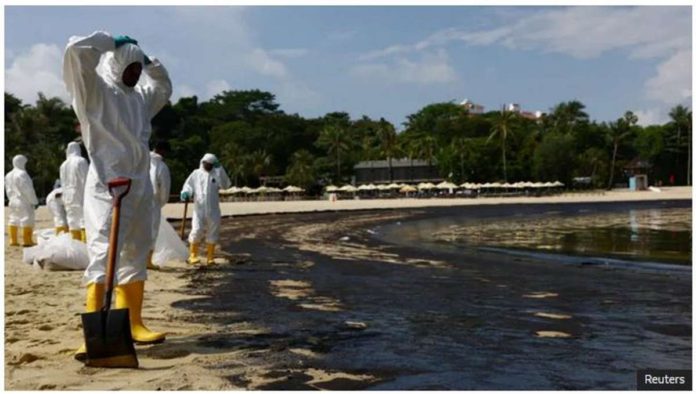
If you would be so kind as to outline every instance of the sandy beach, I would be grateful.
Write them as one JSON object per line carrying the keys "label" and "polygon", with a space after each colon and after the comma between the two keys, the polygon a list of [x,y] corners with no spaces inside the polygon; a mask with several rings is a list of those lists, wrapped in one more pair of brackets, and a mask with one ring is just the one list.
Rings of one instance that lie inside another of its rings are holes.
{"label": "sandy beach", "polygon": [[[221,248],[213,268],[176,266],[149,273],[143,319],[153,329],[170,333],[164,344],[137,347],[141,368],[137,370],[111,370],[88,368],[71,358],[82,339],[79,315],[83,311],[84,290],[80,285],[82,272],[43,272],[21,263],[21,248],[5,248],[5,388],[13,390],[81,390],[104,389],[154,390],[305,389],[632,389],[640,360],[652,360],[665,368],[690,367],[691,343],[691,279],[614,270],[553,266],[529,259],[481,253],[455,254],[386,243],[365,231],[377,226],[464,211],[474,215],[507,215],[511,204],[524,204],[521,210],[531,215],[552,208],[566,213],[598,203],[620,210],[625,206],[691,200],[691,188],[667,188],[661,193],[624,191],[536,198],[436,199],[309,201],[223,204],[223,224]],[[38,209],[37,229],[53,226],[44,206]],[[181,218],[182,204],[168,204],[164,215],[172,219]],[[573,370],[579,376],[563,378]]]}

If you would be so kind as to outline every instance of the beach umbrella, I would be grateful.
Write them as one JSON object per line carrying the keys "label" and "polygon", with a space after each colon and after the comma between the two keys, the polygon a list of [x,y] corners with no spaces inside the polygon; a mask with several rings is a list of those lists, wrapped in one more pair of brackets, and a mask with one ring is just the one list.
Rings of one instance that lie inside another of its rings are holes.
{"label": "beach umbrella", "polygon": [[300,192],[304,191],[304,189],[291,185],[290,185],[286,187],[281,190],[289,193],[293,193]]}
{"label": "beach umbrella", "polygon": [[403,185],[405,186],[401,187],[399,191],[402,193],[407,193],[416,192],[417,190],[418,189],[410,185]]}
{"label": "beach umbrella", "polygon": [[542,185],[545,187],[555,187],[555,184],[551,182],[547,182]]}
{"label": "beach umbrella", "polygon": [[269,187],[268,189],[267,187],[267,192],[270,193],[278,193],[282,192],[282,190],[278,188],[274,187]]}
{"label": "beach umbrella", "polygon": [[454,189],[458,188],[458,186],[450,182],[444,181],[435,186],[435,187],[439,189]]}
{"label": "beach umbrella", "polygon": [[419,183],[416,187],[420,190],[426,190],[434,188],[436,186],[433,184],[428,182],[426,183]]}
{"label": "beach umbrella", "polygon": [[[364,191],[373,190],[370,187],[370,185],[364,184],[362,185],[360,185],[357,189],[360,191]],[[373,184],[372,186],[374,186]]]}
{"label": "beach umbrella", "polygon": [[252,189],[246,186],[245,186],[240,189],[241,193],[242,192],[249,194],[254,192],[254,189]]}
{"label": "beach umbrella", "polygon": [[383,191],[390,190],[389,186],[387,185],[381,184],[376,186],[377,190]]}
{"label": "beach umbrella", "polygon": [[491,183],[485,183],[481,185],[481,188],[489,188],[491,187]]}
{"label": "beach umbrella", "polygon": [[556,181],[553,183],[554,187],[563,187],[564,185],[563,183],[559,181]]}
{"label": "beach umbrella", "polygon": [[395,183],[392,183],[386,186],[390,189],[399,189],[403,186],[401,185],[399,185]]}
{"label": "beach umbrella", "polygon": [[325,190],[328,192],[334,192],[338,191],[338,187],[337,187],[333,185],[328,185],[330,186],[327,186]]}
{"label": "beach umbrella", "polygon": [[349,184],[347,184],[338,189],[339,191],[348,192],[356,192],[358,189],[355,187]]}

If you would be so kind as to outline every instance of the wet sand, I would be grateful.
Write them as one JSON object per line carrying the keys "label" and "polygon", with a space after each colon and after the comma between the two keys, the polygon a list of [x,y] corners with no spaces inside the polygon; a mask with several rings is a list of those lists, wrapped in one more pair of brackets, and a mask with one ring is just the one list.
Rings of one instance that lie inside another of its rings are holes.
{"label": "wet sand", "polygon": [[[450,252],[390,243],[370,232],[388,224],[463,213],[483,217],[508,216],[514,212],[525,214],[552,208],[538,205],[437,208],[268,215],[224,219],[222,235],[223,243],[215,266],[209,268],[175,267],[150,275],[144,315],[151,328],[171,332],[165,344],[137,347],[142,367],[139,371],[103,370],[83,367],[68,354],[80,344],[79,314],[83,307],[84,290],[79,286],[81,272],[39,272],[22,264],[20,248],[5,250],[5,388],[10,389],[304,389],[635,389],[635,370],[645,368],[691,368],[691,278],[619,270],[555,265],[530,259],[473,251]],[[590,204],[553,205],[553,209],[582,209]],[[626,209],[627,204],[616,204],[612,209]]]}

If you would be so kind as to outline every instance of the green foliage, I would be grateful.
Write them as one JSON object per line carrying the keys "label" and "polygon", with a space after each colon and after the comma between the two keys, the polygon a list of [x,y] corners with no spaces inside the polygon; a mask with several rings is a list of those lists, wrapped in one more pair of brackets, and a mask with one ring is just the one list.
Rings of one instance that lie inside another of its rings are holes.
{"label": "green foliage", "polygon": [[534,161],[533,168],[536,179],[543,181],[552,181],[559,180],[567,184],[571,184],[574,169],[576,165],[575,158],[573,137],[567,134],[563,134],[559,132],[553,132],[545,136],[537,148],[534,157]]}
{"label": "green foliage", "polygon": [[[508,111],[494,111],[478,115],[470,114],[461,106],[452,102],[430,104],[408,116],[401,133],[384,118],[374,119],[364,116],[353,120],[346,112],[333,112],[317,118],[307,118],[283,112],[272,93],[256,90],[225,91],[202,103],[197,97],[183,97],[165,106],[153,120],[152,140],[162,139],[170,141],[171,150],[165,159],[171,170],[173,191],[175,194],[206,152],[217,154],[236,186],[257,186],[265,176],[285,176],[285,181],[314,191],[322,184],[347,182],[354,173],[353,166],[362,160],[421,159],[437,166],[440,175],[455,182],[478,182],[534,180],[571,182],[573,177],[589,176],[597,186],[624,181],[622,166],[637,156],[652,162],[651,181],[662,180],[664,184],[674,174],[678,184],[686,183],[689,176],[692,125],[690,109],[679,105],[670,112],[671,121],[665,125],[637,126],[637,118],[630,112],[611,124],[592,122],[579,101],[561,102],[540,120],[527,119]],[[30,105],[5,92],[5,165],[10,169],[13,155],[21,153],[29,157],[28,169],[40,197],[46,197],[58,175],[58,167],[65,158],[64,150],[68,142],[80,139],[74,128],[76,121],[72,109],[58,99],[39,96],[36,104]]]}

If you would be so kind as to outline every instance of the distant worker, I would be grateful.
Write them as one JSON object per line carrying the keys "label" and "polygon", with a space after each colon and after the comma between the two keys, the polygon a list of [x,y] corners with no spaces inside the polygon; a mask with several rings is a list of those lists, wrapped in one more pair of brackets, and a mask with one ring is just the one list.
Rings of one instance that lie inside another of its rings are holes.
{"label": "distant worker", "polygon": [[9,224],[10,246],[19,246],[18,239],[18,229],[22,227],[23,241],[22,246],[26,247],[34,245],[32,238],[33,234],[33,228],[35,221],[35,210],[38,206],[38,200],[36,196],[32,181],[26,170],[27,157],[21,155],[15,155],[12,161],[14,168],[5,177],[5,188],[9,201],[8,210],[9,216],[8,220]]}
{"label": "distant worker", "polygon": [[171,181],[169,167],[163,162],[163,156],[167,154],[169,150],[169,144],[165,141],[158,141],[155,145],[153,150],[150,154],[150,168],[149,172],[153,190],[153,214],[152,229],[153,233],[152,240],[152,244],[149,254],[147,264],[147,269],[157,269],[152,260],[156,242],[159,232],[159,227],[161,219],[161,210],[168,201],[171,188]]}
{"label": "distant worker", "polygon": [[56,235],[58,235],[64,232],[67,233],[69,230],[66,212],[62,196],[63,192],[60,181],[58,179],[54,185],[54,189],[50,192],[46,198],[46,205],[53,214],[55,231]]}
{"label": "distant worker", "polygon": [[219,190],[229,188],[231,183],[226,172],[214,154],[206,153],[200,162],[200,167],[192,172],[184,184],[180,197],[182,201],[190,201],[193,197],[194,205],[192,220],[192,229],[189,236],[190,250],[189,264],[196,264],[200,262],[198,255],[198,244],[205,235],[207,250],[207,264],[213,264],[215,245],[219,239],[219,231],[221,216],[219,198]]}
{"label": "distant worker", "polygon": [[[72,98],[72,106],[80,123],[83,140],[91,161],[85,185],[84,208],[89,263],[82,281],[87,284],[86,312],[101,310],[104,300],[106,268],[111,224],[112,200],[107,185],[110,180],[119,177],[129,177],[132,182],[129,194],[123,199],[120,211],[120,233],[116,253],[120,254],[115,275],[115,308],[128,308],[132,340],[137,343],[153,344],[165,340],[165,334],[151,331],[142,322],[142,312],[145,281],[147,277],[146,263],[152,240],[151,220],[153,191],[149,176],[150,159],[148,143],[152,131],[151,120],[169,100],[172,92],[171,81],[165,68],[157,59],[146,56],[135,40],[127,36],[114,37],[105,32],[98,31],[86,37],[71,36],[64,55],[63,76],[66,87]],[[75,359],[86,361],[86,349],[84,345],[75,354]],[[147,78],[140,79],[143,72]]]}
{"label": "distant worker", "polygon": [[66,160],[60,165],[60,176],[63,193],[63,200],[67,216],[68,226],[73,239],[80,240],[86,243],[86,237],[83,208],[84,204],[84,193],[89,165],[86,159],[82,157],[80,146],[77,142],[70,142],[66,149]]}

